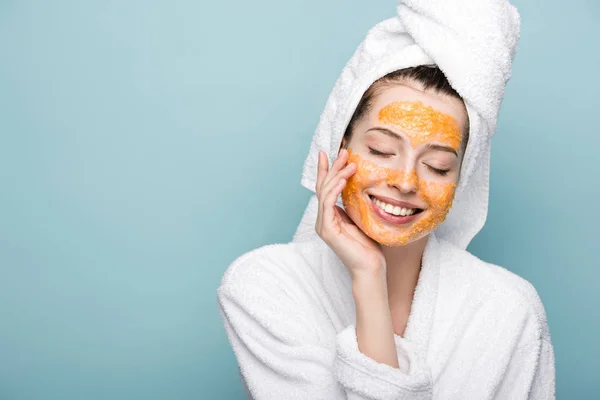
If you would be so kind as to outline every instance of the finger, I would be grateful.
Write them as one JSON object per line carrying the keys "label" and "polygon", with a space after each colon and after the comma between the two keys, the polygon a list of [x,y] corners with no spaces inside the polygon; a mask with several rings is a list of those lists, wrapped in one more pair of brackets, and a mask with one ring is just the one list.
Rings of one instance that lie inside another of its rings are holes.
{"label": "finger", "polygon": [[341,193],[346,186],[348,177],[354,173],[353,166],[349,166],[349,168],[340,172],[338,178],[331,181],[324,185],[321,194],[321,198],[319,202],[319,214],[322,214],[321,224],[327,224],[331,223],[332,219],[335,215],[333,211],[338,198]]}
{"label": "finger", "polygon": [[348,152],[346,149],[342,149],[339,155],[333,163],[325,179],[326,184],[329,180],[330,180],[340,171],[344,168],[348,159]]}
{"label": "finger", "polygon": [[328,171],[328,164],[327,155],[324,151],[319,151],[318,156],[318,169],[316,187],[316,192],[318,200],[318,210],[317,217],[315,223],[315,229],[318,234],[321,235],[322,229],[322,205],[321,196],[323,183]]}
{"label": "finger", "polygon": [[349,157],[348,151],[344,149],[342,149],[339,154],[337,158],[334,161],[329,172],[332,173],[336,173],[343,169]]}
{"label": "finger", "polygon": [[[343,169],[336,174],[332,176],[322,184],[321,191],[321,197],[323,198],[327,197],[327,193],[334,187],[338,184],[341,179],[348,179],[355,173],[357,168],[356,164],[352,162],[344,167]],[[329,174],[331,174],[331,170]]]}
{"label": "finger", "polygon": [[335,207],[338,197],[343,190],[347,183],[347,179],[341,178],[343,179],[338,180],[336,184],[331,184],[329,191],[323,193],[322,208],[321,212],[322,214],[322,225],[331,224],[335,215]]}
{"label": "finger", "polygon": [[345,187],[349,178],[356,172],[357,167],[355,163],[349,163],[343,170],[339,172],[335,178],[324,184],[321,193],[321,199],[319,202],[319,214],[323,216],[325,222],[330,222],[335,215],[333,210],[339,196]]}
{"label": "finger", "polygon": [[[332,178],[329,176],[333,173],[333,168],[328,172],[327,177],[324,182],[322,182],[319,191],[319,209],[315,226],[318,234],[325,239],[329,231],[335,215],[334,207],[338,197],[342,191],[346,184],[347,179],[356,172],[356,163],[351,163],[346,165]],[[348,157],[342,154],[341,161]]]}
{"label": "finger", "polygon": [[322,185],[328,171],[328,163],[327,156],[324,151],[319,151],[318,156],[318,160],[317,179],[316,186],[315,190],[318,197]]}

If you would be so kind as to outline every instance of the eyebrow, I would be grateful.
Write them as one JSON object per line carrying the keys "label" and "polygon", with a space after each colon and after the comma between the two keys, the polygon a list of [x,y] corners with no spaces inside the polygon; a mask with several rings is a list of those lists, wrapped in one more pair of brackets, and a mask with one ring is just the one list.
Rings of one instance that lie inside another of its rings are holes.
{"label": "eyebrow", "polygon": [[427,148],[433,150],[437,150],[442,151],[449,152],[453,154],[458,157],[458,152],[452,148],[448,146],[439,145],[439,144],[428,143],[424,146]]}
{"label": "eyebrow", "polygon": [[[458,157],[458,152],[454,149],[448,146],[437,144],[431,143],[427,143],[425,146],[427,149],[434,150],[449,152],[453,154]],[[403,138],[397,133],[389,129],[382,127],[374,127],[369,129],[364,133],[371,131],[377,131],[398,140],[403,140]]]}
{"label": "eyebrow", "polygon": [[384,134],[398,140],[403,140],[403,139],[400,135],[393,131],[389,129],[381,127],[374,127],[369,129],[364,133],[371,131],[378,131]]}

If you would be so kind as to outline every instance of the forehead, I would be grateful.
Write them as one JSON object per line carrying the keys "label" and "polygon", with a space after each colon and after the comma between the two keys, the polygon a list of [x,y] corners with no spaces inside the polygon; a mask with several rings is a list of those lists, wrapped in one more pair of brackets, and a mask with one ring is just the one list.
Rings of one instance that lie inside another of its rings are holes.
{"label": "forehead", "polygon": [[383,87],[374,98],[373,105],[370,110],[367,118],[370,124],[376,125],[378,122],[378,116],[381,109],[394,102],[421,102],[424,106],[431,107],[436,111],[453,117],[460,126],[461,131],[464,131],[467,119],[467,112],[461,100],[448,95],[436,93],[430,90],[422,90],[417,84],[395,84],[392,86]]}

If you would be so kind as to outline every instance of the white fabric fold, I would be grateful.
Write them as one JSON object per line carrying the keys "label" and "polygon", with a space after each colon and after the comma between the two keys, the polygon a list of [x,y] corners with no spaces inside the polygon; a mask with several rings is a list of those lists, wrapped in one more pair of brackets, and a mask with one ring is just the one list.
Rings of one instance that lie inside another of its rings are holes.
{"label": "white fabric fold", "polygon": [[242,256],[229,267],[218,290],[219,309],[244,381],[253,400],[306,400],[493,399],[554,400],[555,374],[554,355],[543,306],[536,291],[530,283],[507,270],[484,262],[450,243],[439,240],[432,234],[427,244],[411,310],[403,336],[394,335],[400,369],[379,363],[360,352],[356,338],[356,313],[348,270],[324,242],[317,240],[262,247]]}
{"label": "white fabric fold", "polygon": [[[438,236],[464,249],[483,226],[487,216],[489,188],[489,170],[491,138],[495,134],[498,114],[515,55],[520,33],[520,20],[516,9],[506,0],[402,0],[397,7],[397,15],[381,22],[371,29],[343,70],[328,99],[315,133],[305,162],[301,181],[302,185],[314,192],[316,183],[318,152],[325,151],[331,163],[337,156],[343,134],[362,95],[374,81],[395,70],[426,64],[436,64],[444,73],[453,87],[465,101],[470,123],[469,139],[452,208],[446,219],[438,228]],[[314,236],[315,208],[308,206],[296,231],[296,238]]]}
{"label": "white fabric fold", "polygon": [[348,398],[362,399],[366,398],[389,399],[431,399],[433,391],[431,372],[421,358],[415,346],[407,339],[394,334],[394,337],[399,364],[399,368],[393,368],[388,365],[377,362],[361,353],[358,347],[355,326],[351,325],[337,335],[337,354],[333,369],[336,379],[343,385],[347,392]]}

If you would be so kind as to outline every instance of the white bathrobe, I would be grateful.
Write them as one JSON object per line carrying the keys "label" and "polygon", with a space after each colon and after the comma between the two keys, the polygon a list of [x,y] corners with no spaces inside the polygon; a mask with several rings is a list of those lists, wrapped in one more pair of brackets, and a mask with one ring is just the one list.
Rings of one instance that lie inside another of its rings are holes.
{"label": "white bathrobe", "polygon": [[363,93],[375,80],[397,69],[435,63],[464,100],[470,123],[469,136],[452,208],[444,221],[429,238],[404,337],[395,336],[400,369],[396,369],[368,358],[358,350],[355,329],[355,307],[348,270],[315,233],[318,199],[312,196],[291,243],[263,247],[242,256],[229,267],[218,290],[218,302],[228,336],[238,361],[243,379],[254,400],[321,399],[444,399],[471,400],[496,399],[553,399],[555,388],[554,357],[544,309],[535,289],[530,283],[505,269],[479,260],[464,250],[486,221],[488,206],[491,140],[496,131],[497,119],[520,33],[520,20],[516,9],[505,0],[399,0],[396,17],[385,20],[373,27],[343,70],[329,97],[312,140],[300,183],[309,190],[315,191],[318,151],[326,151],[330,163],[336,158],[344,131]]}
{"label": "white bathrobe", "polygon": [[544,309],[535,289],[528,281],[501,267],[484,262],[467,252],[430,234],[404,337],[394,335],[400,368],[396,369],[369,358],[359,351],[355,331],[356,316],[349,271],[321,239],[265,246],[242,256],[229,267],[218,290],[220,311],[244,381],[254,400],[420,399],[553,399],[555,388],[554,356]]}

